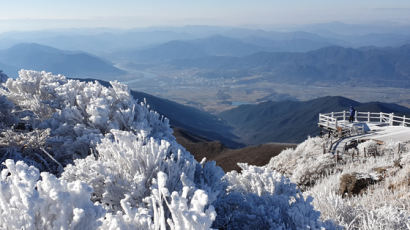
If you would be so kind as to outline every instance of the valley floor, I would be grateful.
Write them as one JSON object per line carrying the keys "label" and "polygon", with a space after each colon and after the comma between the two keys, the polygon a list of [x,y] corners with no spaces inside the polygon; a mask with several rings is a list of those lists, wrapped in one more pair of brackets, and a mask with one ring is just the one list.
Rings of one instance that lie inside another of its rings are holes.
{"label": "valley floor", "polygon": [[[331,85],[309,84],[288,84],[280,83],[264,80],[257,80],[262,76],[251,76],[247,78],[235,79],[216,78],[212,79],[197,76],[195,70],[172,71],[174,70],[157,70],[153,69],[142,72],[134,70],[133,76],[129,76],[129,80],[123,81],[132,89],[175,101],[179,103],[195,107],[213,113],[218,113],[235,107],[242,104],[254,104],[263,101],[272,100],[274,101],[287,99],[300,100],[310,100],[324,95],[331,96],[344,96],[360,102],[378,101],[390,103],[395,103],[409,107],[410,105],[410,89],[393,87],[387,87],[357,86],[350,84]],[[128,68],[127,71],[133,71]]]}

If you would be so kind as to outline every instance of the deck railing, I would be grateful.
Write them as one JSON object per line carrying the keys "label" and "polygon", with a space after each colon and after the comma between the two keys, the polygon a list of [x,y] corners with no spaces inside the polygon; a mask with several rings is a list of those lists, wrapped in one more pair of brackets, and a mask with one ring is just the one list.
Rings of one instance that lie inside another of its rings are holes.
{"label": "deck railing", "polygon": [[[393,113],[373,112],[362,112],[356,111],[354,119],[354,122],[360,122],[375,123],[386,124],[392,126],[410,126],[410,118],[406,118],[406,116],[397,116]],[[320,113],[319,116],[319,125],[324,126],[335,129],[339,127],[343,128],[347,123],[349,119],[350,115],[350,111],[340,111],[342,112]]]}

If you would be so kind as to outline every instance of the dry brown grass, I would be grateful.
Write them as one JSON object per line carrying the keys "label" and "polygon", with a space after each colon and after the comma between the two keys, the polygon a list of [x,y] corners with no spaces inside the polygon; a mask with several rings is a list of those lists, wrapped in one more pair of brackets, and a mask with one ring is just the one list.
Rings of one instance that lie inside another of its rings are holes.
{"label": "dry brown grass", "polygon": [[238,149],[231,149],[224,147],[219,141],[210,141],[200,137],[191,134],[184,130],[174,128],[174,135],[179,143],[187,149],[192,154],[193,154],[196,160],[201,161],[205,157],[209,160],[214,160],[218,166],[222,167],[225,172],[231,171],[233,170],[240,171],[240,169],[237,165],[237,163],[247,163],[259,166],[265,165],[269,162],[271,158],[279,154],[283,150],[287,148],[292,148],[296,146],[295,144],[270,143],[254,146],[250,146]]}

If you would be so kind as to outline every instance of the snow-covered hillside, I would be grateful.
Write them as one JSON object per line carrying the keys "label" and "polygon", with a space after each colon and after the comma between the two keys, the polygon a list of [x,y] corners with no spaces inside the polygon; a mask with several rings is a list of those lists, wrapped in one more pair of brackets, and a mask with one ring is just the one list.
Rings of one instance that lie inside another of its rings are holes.
{"label": "snow-covered hillside", "polygon": [[272,158],[269,164],[264,167],[281,172],[305,191],[303,195],[314,197],[313,203],[316,209],[320,211],[323,219],[332,219],[338,224],[348,229],[410,229],[410,144],[389,141],[381,145],[372,140],[359,144],[357,150],[352,149],[344,155],[334,156],[323,151],[323,146],[328,146],[331,139],[317,137],[307,139],[296,148],[286,150],[276,157]]}
{"label": "snow-covered hillside", "polygon": [[167,119],[152,111],[144,103],[135,101],[131,96],[126,86],[112,81],[109,89],[96,82],[88,83],[67,79],[63,76],[49,73],[21,70],[18,79],[8,79],[2,85],[0,91],[0,158],[3,163],[0,178],[0,229],[207,229],[211,228],[226,229],[339,229],[337,225],[323,217],[312,205],[312,197],[303,195],[294,183],[270,167],[259,167],[242,164],[242,173],[231,172],[226,174],[212,162],[197,162],[190,153],[175,141]]}

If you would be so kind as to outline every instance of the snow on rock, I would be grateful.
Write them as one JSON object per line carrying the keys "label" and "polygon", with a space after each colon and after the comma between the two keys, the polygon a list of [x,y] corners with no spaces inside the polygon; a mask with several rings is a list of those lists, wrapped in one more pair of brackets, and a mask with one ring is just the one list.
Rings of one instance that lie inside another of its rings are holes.
{"label": "snow on rock", "polygon": [[[0,227],[18,229],[205,229],[211,228],[238,229],[321,229],[337,229],[334,224],[319,219],[320,213],[313,209],[311,198],[304,198],[298,188],[279,173],[269,168],[241,165],[243,173],[225,173],[212,162],[197,162],[190,153],[175,141],[167,119],[148,109],[146,105],[137,103],[130,95],[128,88],[124,85],[114,82],[107,88],[96,82],[87,83],[44,72],[21,70],[18,79],[8,79],[0,90],[1,116],[15,118],[1,122],[0,150],[6,165],[1,172],[0,191]],[[34,166],[38,166],[41,170],[55,172],[59,178],[47,172],[40,173]],[[16,163],[5,158],[23,160]],[[305,147],[316,148],[313,144]]]}

